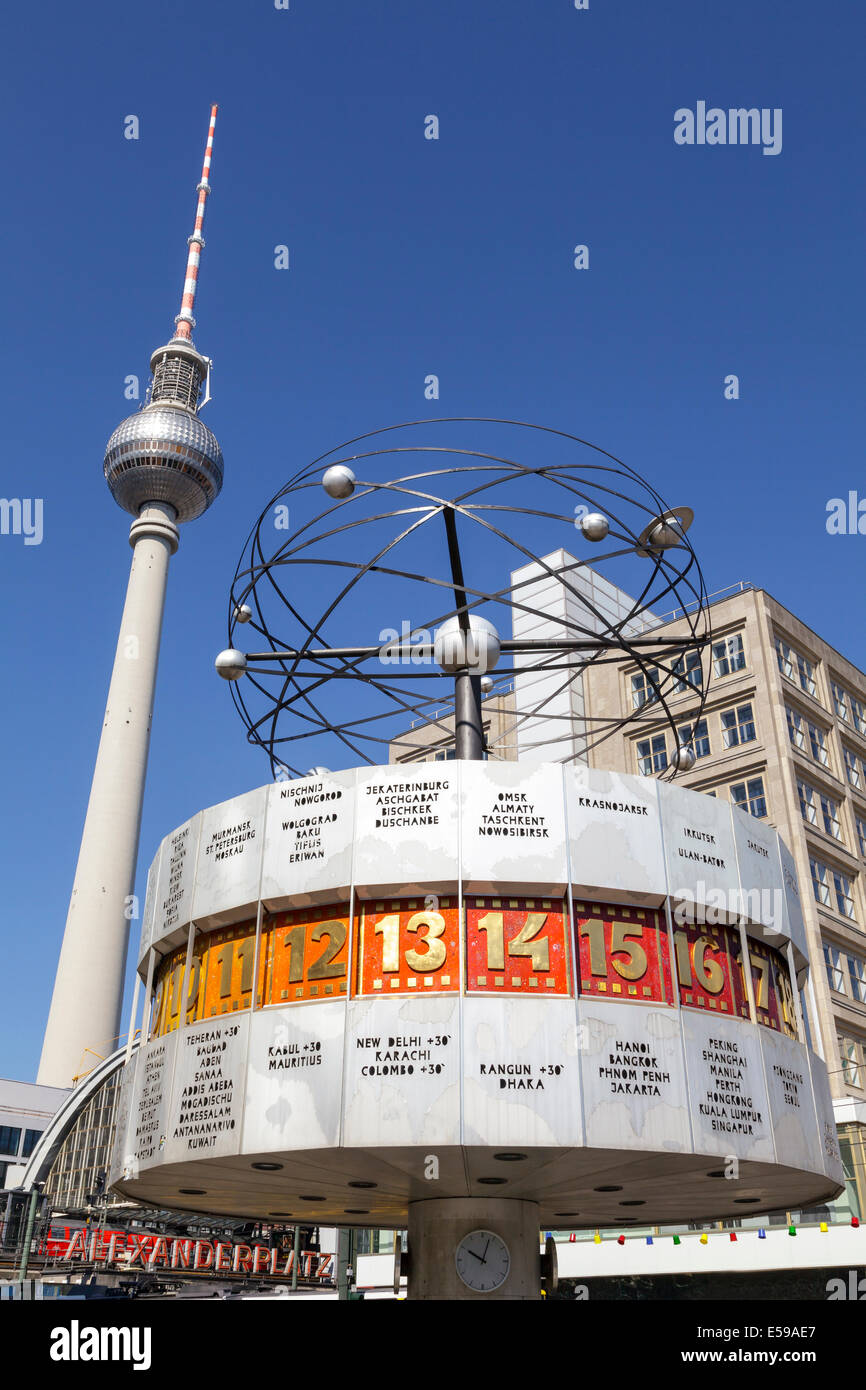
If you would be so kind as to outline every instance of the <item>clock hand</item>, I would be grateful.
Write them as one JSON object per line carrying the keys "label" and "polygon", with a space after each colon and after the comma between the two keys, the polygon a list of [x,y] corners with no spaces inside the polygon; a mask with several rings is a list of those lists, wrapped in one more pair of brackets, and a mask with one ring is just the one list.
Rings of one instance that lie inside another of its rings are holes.
{"label": "clock hand", "polygon": [[478,1259],[481,1263],[486,1263],[486,1260],[482,1256],[478,1255],[475,1251],[468,1247],[467,1248],[467,1253],[471,1254],[474,1258]]}
{"label": "clock hand", "polygon": [[486,1255],[489,1248],[490,1242],[489,1238],[485,1247],[484,1255],[481,1262],[486,1263]]}

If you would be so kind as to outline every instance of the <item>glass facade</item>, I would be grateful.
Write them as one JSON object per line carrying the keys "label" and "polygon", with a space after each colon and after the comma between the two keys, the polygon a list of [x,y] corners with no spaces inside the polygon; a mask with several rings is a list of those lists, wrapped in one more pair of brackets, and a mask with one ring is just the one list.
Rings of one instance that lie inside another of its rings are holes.
{"label": "glass facade", "polygon": [[[54,1208],[69,1211],[83,1210],[92,1203],[89,1198],[102,1193],[109,1162],[121,1071],[115,1069],[92,1096],[76,1119],[53,1162],[44,1190]],[[120,1203],[122,1199],[109,1197],[108,1204]]]}

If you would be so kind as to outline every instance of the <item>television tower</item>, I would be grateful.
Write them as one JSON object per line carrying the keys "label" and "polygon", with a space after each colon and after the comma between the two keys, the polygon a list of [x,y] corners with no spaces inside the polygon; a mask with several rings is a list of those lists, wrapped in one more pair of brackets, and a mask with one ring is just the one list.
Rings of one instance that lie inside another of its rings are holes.
{"label": "television tower", "polygon": [[129,533],[133,557],[91,790],[37,1079],[39,1083],[67,1088],[80,1071],[89,1069],[87,1053],[104,1056],[115,1048],[119,1036],[127,947],[157,666],[169,560],[179,545],[178,524],[199,517],[215,499],[222,487],[223,461],[218,441],[197,415],[203,383],[207,402],[210,362],[192,344],[193,314],[199,265],[217,106],[212,106],[194,227],[191,237],[181,306],[173,338],[149,359],[152,378],[145,406],[118,426],[105,449],[104,474],[115,501],[135,518]]}

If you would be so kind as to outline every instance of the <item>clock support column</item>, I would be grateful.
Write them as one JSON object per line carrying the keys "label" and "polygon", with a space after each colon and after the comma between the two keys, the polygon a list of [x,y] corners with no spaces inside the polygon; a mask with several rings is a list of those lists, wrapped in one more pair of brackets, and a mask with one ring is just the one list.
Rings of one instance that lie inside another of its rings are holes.
{"label": "clock support column", "polygon": [[[537,1202],[527,1200],[471,1197],[420,1200],[409,1204],[408,1244],[409,1250],[408,1296],[410,1300],[536,1300],[540,1298],[540,1210]],[[465,1238],[480,1231],[488,1232],[499,1240],[473,1239],[463,1245],[462,1265],[470,1280],[467,1284],[458,1272],[456,1254]],[[503,1281],[489,1292],[481,1290],[499,1276],[504,1266],[502,1242],[507,1250],[507,1274]]]}

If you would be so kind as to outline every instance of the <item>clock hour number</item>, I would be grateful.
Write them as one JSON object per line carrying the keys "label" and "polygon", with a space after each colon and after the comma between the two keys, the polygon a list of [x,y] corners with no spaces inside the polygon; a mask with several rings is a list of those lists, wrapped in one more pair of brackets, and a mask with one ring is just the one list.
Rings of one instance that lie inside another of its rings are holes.
{"label": "clock hour number", "polygon": [[416,932],[422,927],[426,927],[426,934],[419,937],[419,944],[424,943],[428,949],[422,954],[412,948],[405,951],[405,958],[409,968],[416,972],[429,974],[441,968],[445,961],[447,953],[446,945],[440,939],[445,930],[445,919],[440,913],[429,911],[415,913],[409,920],[406,927],[407,931]]}
{"label": "clock hour number", "polygon": [[[751,965],[756,1009],[764,1010],[767,1008],[766,999],[769,968],[769,961],[754,952],[749,951],[749,957]],[[748,994],[741,953],[738,949],[733,955],[739,969],[742,981],[744,994]]]}
{"label": "clock hour number", "polygon": [[244,994],[251,991],[253,982],[253,972],[255,948],[255,936],[247,936],[239,946],[237,954],[242,963],[240,992]]}
{"label": "clock hour number", "polygon": [[[612,922],[611,963],[615,971],[626,981],[635,981],[641,979],[647,971],[647,955],[641,944],[643,934],[642,930],[629,930],[629,924],[621,922]],[[622,963],[613,958],[616,953],[628,955],[628,963]]]}
{"label": "clock hour number", "polygon": [[607,975],[607,962],[604,935],[604,921],[594,917],[581,923],[579,930],[579,935],[587,937],[589,941],[590,965],[590,972],[594,976],[606,979]]}
{"label": "clock hour number", "polygon": [[491,971],[505,969],[504,940],[504,918],[502,912],[487,912],[477,923],[478,930],[486,933],[487,958],[487,969]]}
{"label": "clock hour number", "polygon": [[[631,930],[628,923],[614,921],[611,925],[611,966],[621,978],[631,981],[641,979],[647,971],[647,955],[641,943],[643,935],[643,930]],[[607,955],[605,943],[605,922],[598,918],[590,918],[580,924],[579,934],[589,940],[590,974],[606,980],[608,972]],[[628,958],[626,963],[612,958],[617,954],[625,954]]]}
{"label": "clock hour number", "polygon": [[[445,919],[439,912],[423,911],[414,914],[406,924],[406,930],[414,933],[427,928],[418,939],[418,945],[423,943],[428,948],[423,954],[410,947],[405,952],[405,961],[413,972],[429,974],[437,970],[444,964],[447,953],[445,944],[439,939],[445,931]],[[395,973],[400,971],[400,951],[399,946],[400,916],[395,913],[382,918],[374,927],[374,934],[382,936],[382,973]]]}
{"label": "clock hour number", "polygon": [[[334,958],[345,943],[347,932],[345,924],[337,920],[329,920],[314,925],[309,938],[316,943],[325,935],[329,940],[320,956],[309,966],[306,980],[332,979],[346,974],[346,962],[334,963]],[[304,964],[307,924],[301,924],[288,931],[282,944],[290,950],[289,983],[301,983],[304,978]]]}
{"label": "clock hour number", "polygon": [[776,977],[780,1008],[783,1021],[793,1035],[797,1037],[797,1021],[792,986],[786,969],[779,964],[776,973]]}
{"label": "clock hour number", "polygon": [[231,991],[231,979],[234,954],[234,943],[226,942],[216,957],[216,962],[220,967],[219,995],[221,999],[229,998]]}
{"label": "clock hour number", "polygon": [[177,1021],[180,1009],[180,1000],[185,962],[181,959],[171,972],[168,984],[167,1005],[167,1023],[170,1027]]}
{"label": "clock hour number", "polygon": [[755,983],[755,1002],[756,1008],[764,1010],[768,1007],[767,997],[768,991],[769,960],[750,951],[750,958],[753,968],[757,969],[758,974]]}
{"label": "clock hour number", "polygon": [[286,934],[282,945],[290,950],[290,961],[288,977],[288,982],[297,984],[303,981],[303,973],[305,934],[305,925],[301,924],[295,927]]}
{"label": "clock hour number", "polygon": [[311,933],[311,940],[318,943],[324,935],[328,937],[328,944],[323,952],[311,965],[307,973],[308,980],[329,979],[346,975],[346,962],[334,962],[334,958],[345,943],[347,932],[346,924],[338,920],[329,920],[315,925]]}
{"label": "clock hour number", "polygon": [[[507,954],[512,957],[531,957],[533,971],[544,972],[550,971],[549,941],[547,937],[536,939],[547,919],[547,913],[528,912],[523,926],[514,938],[508,942]],[[478,930],[486,932],[487,944],[487,971],[505,970],[504,914],[500,911],[490,911],[480,918],[477,924]]]}
{"label": "clock hour number", "polygon": [[719,944],[715,939],[705,936],[699,936],[690,948],[686,933],[680,930],[674,934],[678,978],[681,985],[687,989],[692,989],[696,978],[697,982],[707,993],[715,995],[722,992],[725,982],[724,972],[719,962],[712,959],[707,959],[707,952],[711,950],[719,950]]}
{"label": "clock hour number", "polygon": [[186,1004],[186,1014],[193,1012],[197,1005],[201,978],[201,960],[200,956],[194,956],[191,965]]}
{"label": "clock hour number", "polygon": [[547,919],[547,913],[528,912],[525,923],[518,934],[508,943],[508,954],[513,957],[530,956],[533,971],[546,972],[550,970],[549,941],[547,937],[536,939]]}
{"label": "clock hour number", "polygon": [[241,963],[241,972],[240,989],[242,994],[250,992],[252,988],[255,945],[255,936],[248,936],[239,943],[235,941],[226,942],[216,956],[216,962],[220,966],[219,997],[225,999],[231,997],[233,968],[236,954]]}
{"label": "clock hour number", "polygon": [[382,969],[384,973],[398,972],[400,968],[399,943],[399,914],[391,914],[381,919],[375,926],[374,934],[382,936]]}

